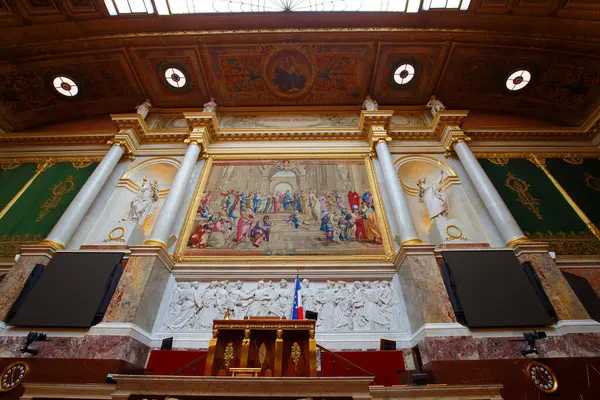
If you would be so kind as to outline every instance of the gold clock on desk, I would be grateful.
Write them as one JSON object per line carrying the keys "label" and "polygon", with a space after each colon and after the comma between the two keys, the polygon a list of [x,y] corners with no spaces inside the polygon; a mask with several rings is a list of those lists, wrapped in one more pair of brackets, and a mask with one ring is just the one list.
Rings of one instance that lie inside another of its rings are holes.
{"label": "gold clock on desk", "polygon": [[550,367],[540,362],[535,361],[528,364],[526,372],[529,377],[536,388],[546,393],[554,393],[558,388],[558,380],[555,374]]}
{"label": "gold clock on desk", "polygon": [[19,386],[23,381],[29,369],[28,365],[26,363],[21,361],[17,361],[7,366],[2,372],[0,380],[0,392],[7,392],[12,390]]}

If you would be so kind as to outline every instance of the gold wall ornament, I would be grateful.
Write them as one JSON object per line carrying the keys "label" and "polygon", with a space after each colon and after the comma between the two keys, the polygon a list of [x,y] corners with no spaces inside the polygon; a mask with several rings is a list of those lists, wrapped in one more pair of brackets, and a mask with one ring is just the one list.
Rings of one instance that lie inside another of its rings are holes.
{"label": "gold wall ornament", "polygon": [[461,240],[465,241],[469,240],[468,238],[463,236],[463,232],[458,226],[454,225],[448,225],[445,230],[445,231],[448,236],[445,240],[449,241],[454,240]]}
{"label": "gold wall ornament", "polygon": [[44,238],[43,236],[38,234],[32,235],[28,233],[22,236],[17,234],[15,235],[9,236],[5,232],[0,238],[0,254],[9,255],[13,255],[19,253],[21,245],[26,245],[37,244],[41,242]]}
{"label": "gold wall ornament", "polygon": [[583,158],[579,157],[564,157],[563,160],[564,161],[570,164],[575,165],[579,165],[583,164]]}
{"label": "gold wall ornament", "polygon": [[584,177],[585,175],[584,181],[585,185],[595,191],[600,192],[600,179],[594,176],[590,173],[589,172],[585,172]]}
{"label": "gold wall ornament", "polygon": [[518,201],[523,205],[527,207],[538,219],[542,220],[543,218],[540,211],[539,206],[540,201],[532,196],[529,192],[531,186],[525,181],[519,178],[512,174],[512,172],[508,172],[507,177],[505,181],[505,186],[507,187],[517,194]]}
{"label": "gold wall ornament", "polygon": [[0,219],[5,216],[10,209],[18,200],[34,181],[38,176],[49,168],[54,164],[52,159],[44,159],[37,163],[36,170],[34,174],[23,186],[15,195],[0,212]]}
{"label": "gold wall ornament", "polygon": [[234,355],[233,342],[229,342],[226,347],[224,353],[224,365],[226,370],[229,368],[230,364],[233,359]]}
{"label": "gold wall ornament", "polygon": [[107,238],[103,240],[104,243],[113,242],[118,242],[122,243],[126,241],[122,238],[124,237],[126,233],[126,229],[123,227],[116,227],[110,231]]}
{"label": "gold wall ornament", "polygon": [[92,164],[94,162],[88,161],[76,161],[78,162],[73,162],[72,165],[75,169],[79,170],[80,169],[86,168]]}
{"label": "gold wall ornament", "polygon": [[496,165],[505,166],[510,160],[509,158],[503,157],[490,157],[492,158],[487,158],[488,160],[489,161]]}
{"label": "gold wall ornament", "polygon": [[23,164],[20,162],[15,162],[7,161],[9,162],[0,161],[0,168],[3,170],[11,170],[15,169],[21,165]]}
{"label": "gold wall ornament", "polygon": [[261,366],[261,370],[263,367],[263,365],[266,359],[267,350],[265,342],[263,342],[259,348],[259,362]]}
{"label": "gold wall ornament", "polygon": [[74,189],[75,185],[73,181],[73,176],[69,176],[68,178],[61,182],[53,186],[51,190],[52,196],[45,201],[41,206],[40,212],[35,222],[41,222],[50,211],[55,208],[60,204],[62,197]]}
{"label": "gold wall ornament", "polygon": [[291,348],[291,358],[294,363],[295,367],[296,372],[297,370],[298,362],[300,361],[301,353],[301,349],[298,343],[294,342]]}
{"label": "gold wall ornament", "polygon": [[550,232],[552,231],[543,232],[539,231],[533,232],[524,231],[527,237],[533,240],[547,242],[549,246],[549,250],[554,252],[559,255],[576,256],[600,255],[600,240],[590,232],[586,231],[578,232]]}

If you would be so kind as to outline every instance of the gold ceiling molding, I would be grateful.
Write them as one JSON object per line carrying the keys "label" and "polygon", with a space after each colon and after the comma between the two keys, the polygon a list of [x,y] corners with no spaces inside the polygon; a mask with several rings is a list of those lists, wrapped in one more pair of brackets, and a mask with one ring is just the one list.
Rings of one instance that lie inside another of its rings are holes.
{"label": "gold ceiling molding", "polygon": [[15,145],[78,145],[82,144],[86,145],[99,144],[106,145],[106,141],[114,136],[114,132],[101,135],[87,135],[67,136],[58,134],[52,135],[42,134],[38,135],[20,134],[8,136],[6,135],[0,135],[0,146]]}
{"label": "gold ceiling molding", "polygon": [[92,156],[70,157],[53,157],[34,157],[12,158],[0,158],[0,164],[4,165],[19,164],[35,164],[44,163],[49,161],[53,164],[62,163],[73,163],[75,168],[86,168],[82,166],[88,163],[99,162],[103,160],[103,156]]}
{"label": "gold ceiling molding", "polygon": [[499,131],[490,130],[474,131],[466,130],[465,133],[475,140],[482,140],[480,141],[491,140],[507,141],[510,140],[525,140],[529,139],[536,140],[571,140],[575,139],[584,140],[588,140],[593,137],[593,133],[590,131],[574,130],[562,130],[558,131],[546,130],[537,131],[527,130],[497,130]]}
{"label": "gold ceiling molding", "polygon": [[[430,33],[469,34],[503,35],[519,36],[512,31],[468,28],[443,28],[435,27],[425,28],[403,27],[359,27],[357,28],[290,28],[268,29],[244,29],[200,30],[168,31],[159,31],[124,33],[89,36],[82,36],[69,38],[69,42],[77,42],[93,40],[101,40],[164,37],[193,36],[249,35],[258,34],[296,34],[318,33],[333,34],[338,33],[343,35],[350,33]],[[550,38],[566,40],[580,40],[598,41],[597,37],[589,37],[560,35],[544,32],[538,32],[535,39]],[[6,46],[7,49],[29,46],[45,46],[64,43],[63,39],[58,40],[38,41],[23,41]]]}
{"label": "gold ceiling molding", "polygon": [[536,159],[540,160],[553,158],[573,160],[589,158],[600,158],[600,152],[594,153],[552,153],[514,152],[515,153],[508,152],[506,153],[475,153],[476,158],[485,158],[499,165],[504,165],[508,162],[504,162],[504,160],[517,158],[520,159]]}

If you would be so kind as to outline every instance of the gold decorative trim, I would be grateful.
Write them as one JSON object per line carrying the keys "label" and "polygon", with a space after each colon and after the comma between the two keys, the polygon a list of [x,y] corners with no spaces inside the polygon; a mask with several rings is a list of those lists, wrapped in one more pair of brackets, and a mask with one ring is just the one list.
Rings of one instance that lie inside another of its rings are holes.
{"label": "gold decorative trim", "polygon": [[495,159],[528,159],[532,157],[535,157],[539,159],[547,159],[551,158],[562,159],[569,159],[600,158],[600,152],[594,153],[560,153],[552,152],[554,153],[544,152],[537,153],[527,152],[518,152],[496,153],[487,153],[483,152],[479,153],[474,153],[475,157],[478,158]]}
{"label": "gold decorative trim", "polygon": [[144,243],[145,246],[158,246],[166,250],[168,249],[168,248],[167,244],[163,242],[158,240],[150,239],[151,240],[146,240]]}
{"label": "gold decorative trim", "polygon": [[539,220],[543,220],[539,207],[540,200],[532,196],[529,192],[531,185],[527,182],[515,176],[512,172],[508,172],[506,176],[505,182],[505,186],[512,190],[517,196],[517,200],[523,205],[527,207]]}
{"label": "gold decorative trim", "polygon": [[56,250],[63,250],[65,249],[65,245],[61,243],[57,242],[53,240],[47,239],[45,239],[38,244],[44,246],[49,246],[55,249]]}
{"label": "gold decorative trim", "polygon": [[401,246],[416,244],[422,244],[423,242],[422,240],[418,239],[411,239],[401,242]]}
{"label": "gold decorative trim", "polygon": [[297,372],[298,362],[300,361],[301,355],[301,350],[299,344],[296,342],[294,342],[291,348],[291,358],[294,363],[294,367]]}
{"label": "gold decorative trim", "polygon": [[526,231],[525,234],[532,240],[544,242],[548,243],[550,251],[554,251],[558,255],[562,255],[588,257],[595,255],[600,255],[600,240],[589,231],[577,232],[550,232],[552,231],[543,232],[537,231],[532,233]]}
{"label": "gold decorative trim", "polygon": [[[454,240],[461,240],[465,241],[469,240],[468,238],[463,236],[463,232],[458,226],[454,225],[448,225],[445,230],[445,231],[448,236],[445,240],[449,241]],[[456,231],[457,232],[451,232],[452,229]]]}
{"label": "gold decorative trim", "polygon": [[514,247],[517,245],[529,242],[531,241],[527,238],[529,237],[517,237],[519,238],[515,238],[508,241],[505,246],[508,247]]}
{"label": "gold decorative trim", "polygon": [[10,162],[0,161],[0,169],[5,170],[12,170],[18,168],[18,167],[23,164],[20,162]]}
{"label": "gold decorative trim", "polygon": [[[124,237],[126,233],[126,229],[123,227],[116,227],[110,231],[107,238],[102,241],[106,243],[111,242],[118,242],[122,243],[126,241],[122,238]],[[118,236],[114,235],[114,234],[119,231],[121,232]]]}
{"label": "gold decorative trim", "polygon": [[225,370],[229,369],[230,364],[234,357],[234,353],[233,342],[229,342],[226,347],[224,353],[224,364]]}
{"label": "gold decorative trim", "polygon": [[9,237],[6,233],[0,237],[0,254],[11,255],[15,254],[20,253],[20,249],[22,245],[32,245],[39,244],[44,238],[40,235],[36,235],[30,236],[30,234],[20,235],[14,235]]}
{"label": "gold decorative trim", "polygon": [[7,204],[0,212],[0,220],[4,217],[12,207],[35,180],[38,176],[49,168],[54,164],[52,159],[45,159],[37,164],[36,170],[34,174],[13,197]]}
{"label": "gold decorative trim", "polygon": [[75,184],[73,181],[73,176],[69,176],[68,178],[54,185],[51,189],[52,195],[41,205],[39,214],[35,222],[41,222],[50,211],[58,206],[64,195],[65,195],[75,189]]}

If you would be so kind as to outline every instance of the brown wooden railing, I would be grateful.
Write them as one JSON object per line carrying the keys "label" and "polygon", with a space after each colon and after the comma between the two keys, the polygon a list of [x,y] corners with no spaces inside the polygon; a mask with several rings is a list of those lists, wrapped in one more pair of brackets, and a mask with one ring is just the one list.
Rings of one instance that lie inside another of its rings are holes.
{"label": "brown wooden railing", "polygon": [[[363,374],[358,376],[367,376],[373,378],[373,384],[376,384],[374,374],[370,372],[356,364],[333,352],[318,344],[317,343],[317,348],[321,350],[321,363],[323,365],[324,355],[328,355],[332,357],[333,369],[333,376],[357,376],[352,374],[351,373],[351,368],[354,368]],[[342,373],[338,373],[338,368],[337,363],[342,362]],[[320,376],[322,373],[321,369]]]}
{"label": "brown wooden railing", "polygon": [[170,374],[171,375],[178,375],[189,368],[192,368],[192,376],[196,376],[196,367],[199,362],[205,359],[208,355],[208,353],[207,353],[202,356],[192,361]]}

